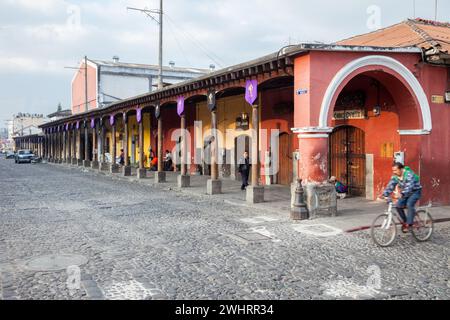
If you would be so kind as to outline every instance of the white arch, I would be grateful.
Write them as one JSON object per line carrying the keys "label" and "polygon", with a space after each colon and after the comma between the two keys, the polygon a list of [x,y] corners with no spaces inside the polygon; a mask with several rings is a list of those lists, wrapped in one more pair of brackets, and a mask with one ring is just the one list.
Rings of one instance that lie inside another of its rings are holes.
{"label": "white arch", "polygon": [[432,123],[430,107],[427,97],[422,87],[419,82],[410,70],[397,60],[390,57],[377,55],[371,55],[352,61],[342,68],[335,76],[328,87],[322,102],[319,123],[319,127],[322,129],[327,129],[328,117],[330,110],[332,101],[340,85],[350,74],[359,69],[367,66],[376,65],[384,66],[398,73],[409,85],[413,91],[419,103],[422,115],[423,127],[421,130],[412,130],[398,131],[402,134],[429,134],[432,129]]}

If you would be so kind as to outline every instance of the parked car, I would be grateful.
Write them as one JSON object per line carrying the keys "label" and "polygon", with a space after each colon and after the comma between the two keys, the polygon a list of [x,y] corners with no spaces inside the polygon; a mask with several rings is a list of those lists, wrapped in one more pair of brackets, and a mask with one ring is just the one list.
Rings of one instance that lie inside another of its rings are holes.
{"label": "parked car", "polygon": [[11,151],[7,151],[6,154],[5,158],[8,159],[15,159],[16,154],[15,153]]}
{"label": "parked car", "polygon": [[19,150],[16,155],[15,159],[15,163],[19,164],[22,163],[31,163],[34,158],[34,154],[29,150]]}

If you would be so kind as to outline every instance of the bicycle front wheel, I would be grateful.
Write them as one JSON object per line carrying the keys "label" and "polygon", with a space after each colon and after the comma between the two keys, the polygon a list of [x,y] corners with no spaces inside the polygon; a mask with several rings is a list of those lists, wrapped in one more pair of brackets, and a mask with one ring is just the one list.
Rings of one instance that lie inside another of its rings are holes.
{"label": "bicycle front wheel", "polygon": [[422,242],[429,240],[432,235],[434,229],[434,225],[433,220],[429,212],[424,210],[420,210],[416,212],[416,215],[414,220],[414,224],[411,230],[413,236],[417,241]]}
{"label": "bicycle front wheel", "polygon": [[386,214],[382,214],[377,217],[373,222],[371,228],[371,235],[372,239],[378,246],[383,247],[388,247],[393,243],[395,239],[397,234],[397,230],[395,222],[390,215]]}

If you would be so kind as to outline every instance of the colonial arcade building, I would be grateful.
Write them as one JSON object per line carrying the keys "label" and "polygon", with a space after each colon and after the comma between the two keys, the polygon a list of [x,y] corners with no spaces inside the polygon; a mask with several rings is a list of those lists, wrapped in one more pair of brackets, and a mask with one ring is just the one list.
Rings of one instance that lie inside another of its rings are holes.
{"label": "colonial arcade building", "polygon": [[[253,161],[251,183],[247,193],[248,202],[261,202],[264,198],[264,186],[272,184],[291,185],[298,177],[308,184],[322,183],[333,176],[349,185],[351,194],[373,200],[378,196],[389,181],[393,158],[402,160],[420,175],[424,189],[423,201],[450,205],[450,141],[449,136],[450,114],[450,82],[449,25],[419,20],[409,20],[398,25],[331,45],[303,44],[286,47],[273,54],[152,92],[115,103],[106,108],[94,110],[42,125],[44,134],[42,155],[52,161],[69,163],[130,175],[132,166],[137,166],[137,178],[144,178],[150,166],[150,148],[158,157],[158,171],[155,175],[156,182],[165,182],[163,160],[165,150],[170,150],[175,159],[173,170],[179,172],[179,187],[188,187],[191,176],[203,175],[210,176],[207,186],[208,194],[220,193],[222,179],[239,179],[238,163],[243,151],[248,151]],[[115,162],[122,148],[125,155],[124,167]]]}

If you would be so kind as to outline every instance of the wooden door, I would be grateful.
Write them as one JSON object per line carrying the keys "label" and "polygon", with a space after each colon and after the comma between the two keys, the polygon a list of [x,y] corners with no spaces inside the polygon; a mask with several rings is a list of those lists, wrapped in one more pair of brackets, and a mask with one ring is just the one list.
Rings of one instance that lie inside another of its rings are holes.
{"label": "wooden door", "polygon": [[284,133],[279,136],[279,149],[278,162],[279,166],[278,171],[278,184],[283,185],[290,185],[292,182],[293,171],[292,152],[290,145],[290,134]]}
{"label": "wooden door", "polygon": [[335,130],[331,136],[330,145],[330,154],[331,174],[349,187],[349,194],[356,196],[365,196],[365,165],[366,161],[365,152],[365,133],[360,129],[349,126],[343,126]]}

